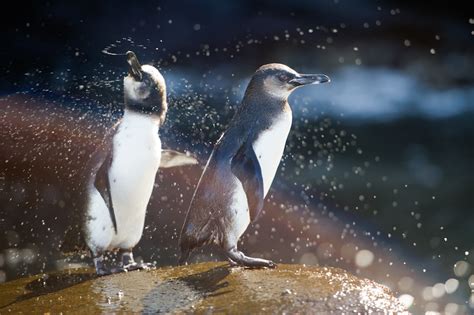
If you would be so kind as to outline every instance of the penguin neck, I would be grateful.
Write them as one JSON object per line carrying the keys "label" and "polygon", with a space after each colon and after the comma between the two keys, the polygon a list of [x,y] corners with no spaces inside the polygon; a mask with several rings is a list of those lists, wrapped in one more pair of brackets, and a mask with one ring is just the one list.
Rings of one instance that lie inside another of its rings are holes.
{"label": "penguin neck", "polygon": [[252,107],[257,107],[262,109],[266,111],[274,112],[283,111],[291,111],[288,102],[288,95],[279,94],[263,93],[254,93],[254,90],[250,89],[245,94],[242,103]]}
{"label": "penguin neck", "polygon": [[136,113],[136,114],[149,117],[150,119],[158,121],[158,123],[163,124],[166,117],[167,109],[166,102],[160,106],[154,106],[144,105],[138,102],[133,102],[130,100],[125,99],[125,110],[129,112]]}
{"label": "penguin neck", "polygon": [[139,128],[143,130],[149,130],[157,134],[159,130],[161,124],[161,120],[159,116],[142,113],[125,107],[124,114],[122,120],[122,124],[125,125]]}

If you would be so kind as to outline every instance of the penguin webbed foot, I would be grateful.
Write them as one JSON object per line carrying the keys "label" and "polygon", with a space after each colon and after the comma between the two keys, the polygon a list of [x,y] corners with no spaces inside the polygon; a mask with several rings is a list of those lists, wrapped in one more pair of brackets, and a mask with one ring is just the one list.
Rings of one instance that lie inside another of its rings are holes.
{"label": "penguin webbed foot", "polygon": [[97,276],[104,276],[119,273],[137,270],[147,270],[151,269],[155,267],[155,265],[151,263],[146,263],[142,262],[138,263],[134,260],[132,251],[124,251],[122,254],[121,265],[117,267],[107,268],[104,262],[104,258],[103,254],[97,254],[93,256],[93,260]]}
{"label": "penguin webbed foot", "polygon": [[139,270],[148,270],[153,269],[154,265],[150,263],[133,263],[135,264],[130,264],[125,266],[113,267],[109,269],[109,268],[104,267],[100,268],[96,268],[96,272],[98,276],[103,276],[132,271]]}
{"label": "penguin webbed foot", "polygon": [[276,264],[272,261],[259,258],[249,257],[244,254],[235,247],[230,248],[227,252],[228,259],[232,267],[233,266],[238,265],[247,267],[252,268],[259,268],[264,267],[271,268],[275,268]]}
{"label": "penguin webbed foot", "polygon": [[229,263],[230,267],[238,267],[239,265],[239,264],[230,258],[227,258]]}
{"label": "penguin webbed foot", "polygon": [[113,272],[109,269],[99,269],[101,270],[96,269],[96,275],[100,277],[103,276],[105,276],[113,274]]}
{"label": "penguin webbed foot", "polygon": [[110,269],[106,267],[103,260],[104,260],[103,255],[100,255],[95,257],[94,256],[93,260],[97,276],[104,276],[109,275],[115,273],[113,269]]}
{"label": "penguin webbed foot", "polygon": [[154,268],[155,267],[154,264],[150,263],[146,263],[144,262],[140,263],[134,262],[134,263],[126,265],[123,266],[124,271],[129,272],[127,271],[142,270],[149,270]]}
{"label": "penguin webbed foot", "polygon": [[122,264],[121,268],[126,272],[128,271],[141,270],[147,270],[151,269],[155,267],[154,265],[155,264],[142,262],[138,263],[136,262],[133,257],[133,253],[130,251],[123,251],[122,254]]}

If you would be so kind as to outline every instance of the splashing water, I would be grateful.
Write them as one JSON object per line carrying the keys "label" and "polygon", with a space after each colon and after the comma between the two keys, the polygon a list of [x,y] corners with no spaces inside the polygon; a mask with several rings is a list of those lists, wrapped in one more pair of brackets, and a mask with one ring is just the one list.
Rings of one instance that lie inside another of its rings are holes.
{"label": "splashing water", "polygon": [[[293,126],[279,171],[265,204],[263,218],[248,229],[242,245],[249,254],[284,262],[338,266],[388,286],[400,294],[400,301],[415,310],[461,313],[470,305],[473,256],[472,245],[458,231],[468,229],[471,223],[455,207],[470,207],[466,204],[450,205],[456,192],[464,192],[469,182],[460,156],[467,155],[460,147],[464,146],[472,129],[460,116],[472,114],[472,90],[455,85],[439,88],[436,76],[419,69],[461,69],[449,56],[442,60],[427,59],[430,52],[408,61],[401,61],[396,70],[389,61],[379,61],[371,55],[366,43],[351,39],[350,23],[280,27],[268,32],[248,32],[222,42],[205,41],[175,49],[167,47],[167,41],[123,37],[101,50],[105,57],[92,69],[83,70],[60,66],[52,70],[40,67],[28,71],[17,93],[2,98],[0,175],[1,224],[6,228],[0,242],[0,283],[23,273],[65,268],[69,263],[86,261],[60,257],[68,225],[80,230],[74,220],[66,221],[65,211],[79,212],[82,204],[81,182],[85,180],[81,168],[105,131],[120,117],[122,105],[122,78],[125,74],[123,60],[107,56],[123,56],[122,52],[132,48],[161,68],[169,87],[170,113],[161,135],[167,145],[196,152],[204,161],[237,108],[250,75],[259,66],[254,59],[263,49],[280,53],[268,53],[258,59],[259,63],[280,58],[298,70],[324,69],[341,75],[327,91],[320,87],[299,91],[289,100],[295,112]],[[162,265],[175,263],[177,237],[184,214],[201,169],[164,171],[157,178],[157,192],[153,196],[148,211],[149,216],[139,251],[145,257]],[[223,259],[220,255],[205,249],[197,256],[196,261]],[[401,38],[397,49],[415,49],[416,40]],[[374,30],[379,26],[375,21],[363,25],[363,29]],[[193,22],[192,32],[203,32],[206,28],[202,21],[197,28]],[[395,82],[400,89],[394,90],[389,83],[378,86],[376,82]],[[447,108],[454,100],[462,100],[463,106]],[[438,115],[434,110],[436,103],[447,109]],[[175,18],[172,23],[161,23],[160,30],[177,23]],[[470,79],[451,77],[452,83]],[[436,56],[442,56],[442,49],[436,48]],[[423,68],[420,59],[431,65]],[[423,93],[410,93],[420,87]]]}

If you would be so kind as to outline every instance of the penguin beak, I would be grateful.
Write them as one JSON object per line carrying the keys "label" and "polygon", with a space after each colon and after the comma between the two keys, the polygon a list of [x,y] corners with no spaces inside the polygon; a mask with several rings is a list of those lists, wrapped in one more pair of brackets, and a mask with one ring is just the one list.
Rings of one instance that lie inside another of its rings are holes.
{"label": "penguin beak", "polygon": [[129,74],[136,80],[141,82],[142,78],[141,66],[134,52],[130,51],[129,50],[126,54],[127,58],[127,61],[130,66],[129,70]]}
{"label": "penguin beak", "polygon": [[330,82],[330,78],[326,75],[322,74],[301,74],[288,82],[296,87],[304,85],[313,84],[319,84],[327,82]]}

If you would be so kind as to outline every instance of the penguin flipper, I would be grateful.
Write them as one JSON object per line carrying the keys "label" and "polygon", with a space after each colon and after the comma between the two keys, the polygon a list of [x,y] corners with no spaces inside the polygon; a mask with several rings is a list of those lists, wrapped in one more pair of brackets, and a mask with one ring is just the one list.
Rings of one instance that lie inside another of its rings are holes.
{"label": "penguin flipper", "polygon": [[251,221],[255,221],[258,217],[263,207],[264,199],[263,180],[261,168],[258,159],[250,141],[246,141],[239,149],[233,158],[231,164],[231,169],[235,176],[241,181],[247,197]]}
{"label": "penguin flipper", "polygon": [[114,228],[116,234],[117,232],[117,226],[112,200],[108,171],[112,163],[113,155],[113,138],[118,128],[120,121],[107,131],[104,138],[92,156],[89,163],[94,186],[98,191],[102,197],[109,211]]}
{"label": "penguin flipper", "polygon": [[198,164],[198,160],[190,155],[185,153],[178,152],[173,150],[162,150],[161,155],[160,168],[168,168],[173,167],[190,165],[194,165]]}
{"label": "penguin flipper", "polygon": [[117,225],[113,206],[110,185],[108,171],[112,162],[112,155],[113,154],[109,153],[100,167],[97,173],[95,178],[94,185],[99,192],[106,204],[109,211],[110,215],[114,228],[115,233],[117,233]]}

